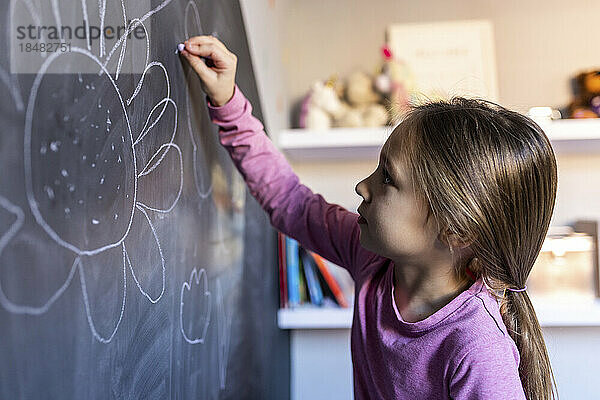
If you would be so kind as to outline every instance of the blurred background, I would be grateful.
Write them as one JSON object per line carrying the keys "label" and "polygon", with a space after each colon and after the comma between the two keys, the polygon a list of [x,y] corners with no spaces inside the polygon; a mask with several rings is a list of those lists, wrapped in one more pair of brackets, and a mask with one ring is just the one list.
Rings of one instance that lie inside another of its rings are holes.
{"label": "blurred background", "polygon": [[[355,184],[376,169],[378,151],[395,124],[390,104],[413,101],[423,95],[432,98],[461,94],[481,96],[536,119],[552,141],[559,166],[559,185],[555,211],[548,237],[527,284],[541,324],[561,397],[567,399],[597,399],[596,371],[600,370],[600,316],[597,225],[600,211],[600,57],[597,29],[598,1],[475,1],[408,1],[402,0],[362,1],[241,1],[266,125],[270,137],[285,154],[303,183],[330,201],[355,212],[361,198],[354,193]],[[278,317],[279,326],[291,333],[291,399],[352,399],[352,374],[349,343],[350,339],[351,307],[342,307],[339,301],[315,303],[307,286],[304,301],[291,308],[283,292]],[[328,265],[351,304],[352,285],[339,267]]]}

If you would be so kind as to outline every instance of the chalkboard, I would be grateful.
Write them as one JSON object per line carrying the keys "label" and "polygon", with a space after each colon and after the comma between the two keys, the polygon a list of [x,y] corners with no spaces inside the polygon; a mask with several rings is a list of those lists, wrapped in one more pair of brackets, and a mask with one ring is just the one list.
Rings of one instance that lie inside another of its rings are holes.
{"label": "chalkboard", "polygon": [[[17,0],[0,4],[4,27],[0,36],[0,268],[0,399],[166,399],[283,399],[289,397],[289,337],[277,328],[275,318],[278,300],[275,233],[218,140],[218,130],[209,119],[198,77],[175,52],[177,43],[193,35],[215,33],[238,57],[237,83],[253,105],[255,117],[262,118],[240,6],[237,1],[211,0],[104,0],[61,2],[54,0]],[[105,35],[65,39],[53,39],[51,27],[98,27]],[[32,34],[40,33],[37,42],[57,42],[53,51],[33,48]],[[122,21],[123,35],[115,35],[117,22]],[[36,26],[48,27],[37,33]]]}

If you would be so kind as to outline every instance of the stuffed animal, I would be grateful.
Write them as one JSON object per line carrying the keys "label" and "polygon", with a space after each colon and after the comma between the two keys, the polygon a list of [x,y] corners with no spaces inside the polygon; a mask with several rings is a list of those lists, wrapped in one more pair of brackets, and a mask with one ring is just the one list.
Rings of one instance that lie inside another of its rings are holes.
{"label": "stuffed animal", "polygon": [[381,48],[383,60],[375,80],[375,87],[380,94],[385,97],[388,108],[395,112],[403,109],[409,105],[414,98],[417,91],[416,81],[414,75],[408,65],[400,59],[394,56],[390,48],[386,46]]}
{"label": "stuffed animal", "polygon": [[576,77],[572,79],[572,86],[574,97],[573,101],[567,106],[567,115],[571,118],[596,118],[600,117],[600,70],[590,70],[579,73]]}
{"label": "stuffed animal", "polygon": [[336,127],[360,127],[364,126],[363,123],[363,110],[360,108],[355,108],[348,105],[346,108],[346,112],[340,117],[334,121]]}
{"label": "stuffed animal", "polygon": [[334,120],[334,127],[377,127],[386,125],[388,121],[388,113],[385,107],[379,104],[370,104],[370,105],[358,107],[351,107],[347,106],[347,110],[341,117]]}
{"label": "stuffed animal", "polygon": [[381,96],[373,89],[373,79],[367,74],[361,71],[357,71],[352,73],[348,79],[346,89],[346,100],[354,107],[366,106],[371,104],[381,102]]}
{"label": "stuffed animal", "polygon": [[383,97],[374,90],[372,77],[363,72],[355,72],[350,76],[345,84],[339,81],[335,75],[326,82],[314,82],[309,93],[302,102],[299,124],[301,128],[321,130],[333,127],[373,127],[386,125],[389,119],[387,109],[379,103]]}
{"label": "stuffed animal", "polygon": [[[347,86],[340,84],[335,76],[331,78],[325,83],[316,81],[312,86],[310,92],[303,100],[300,115],[299,124],[301,128],[319,130],[328,129],[332,127],[343,127],[382,126],[388,123],[388,114],[385,107],[377,103],[370,103],[366,100],[372,100],[380,98],[374,95],[372,89],[366,85],[365,74],[358,73],[353,75],[354,79],[349,79]],[[352,106],[339,97],[338,93],[352,93],[351,96],[359,106]]]}
{"label": "stuffed animal", "polygon": [[313,84],[309,93],[303,100],[299,123],[301,128],[310,129],[329,129],[333,124],[333,119],[342,117],[348,109],[343,105],[336,92],[331,79],[327,84],[319,81]]}
{"label": "stuffed animal", "polygon": [[342,117],[336,119],[335,125],[342,127],[372,127],[383,126],[388,123],[389,117],[386,107],[381,104],[384,99],[377,86],[381,87],[389,84],[391,90],[391,82],[386,82],[386,77],[380,77],[379,81],[375,80],[369,75],[361,71],[356,71],[349,76],[345,88],[345,97],[350,107]]}
{"label": "stuffed animal", "polygon": [[383,105],[379,104],[372,104],[367,106],[362,115],[363,119],[363,126],[369,126],[374,127],[383,126],[387,124],[389,119],[389,115],[387,109]]}

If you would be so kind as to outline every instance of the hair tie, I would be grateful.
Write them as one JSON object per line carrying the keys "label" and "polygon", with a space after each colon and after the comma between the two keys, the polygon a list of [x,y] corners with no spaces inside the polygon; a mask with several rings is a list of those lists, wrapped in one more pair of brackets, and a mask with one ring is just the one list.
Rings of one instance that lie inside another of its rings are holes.
{"label": "hair tie", "polygon": [[527,288],[526,284],[525,287],[521,289],[517,289],[507,288],[504,290],[509,290],[515,292],[521,292],[526,290]]}

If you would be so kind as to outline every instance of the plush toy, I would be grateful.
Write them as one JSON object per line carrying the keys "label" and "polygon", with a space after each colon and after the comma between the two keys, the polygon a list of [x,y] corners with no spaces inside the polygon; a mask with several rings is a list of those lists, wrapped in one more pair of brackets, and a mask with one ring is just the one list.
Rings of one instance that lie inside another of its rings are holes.
{"label": "plush toy", "polygon": [[417,89],[414,75],[406,63],[394,56],[390,48],[386,46],[381,48],[383,60],[375,79],[375,87],[380,94],[385,97],[389,109],[396,110],[404,109],[414,98]]}
{"label": "plush toy", "polygon": [[346,108],[346,112],[341,116],[334,121],[335,127],[360,127],[364,126],[363,123],[363,116],[362,118],[363,110],[360,108],[356,108],[348,106]]}
{"label": "plush toy", "polygon": [[386,125],[389,119],[387,109],[379,103],[383,97],[374,90],[372,77],[363,72],[355,72],[350,76],[345,84],[339,81],[335,75],[326,82],[314,82],[309,93],[303,100],[300,115],[299,124],[301,128],[310,129],[328,129],[332,127],[373,127]]}
{"label": "plush toy", "polygon": [[370,104],[370,105],[358,107],[347,107],[347,110],[341,117],[334,120],[334,126],[339,127],[377,127],[386,125],[388,121],[388,113],[385,107],[379,104]]}
{"label": "plush toy", "polygon": [[355,107],[366,106],[371,104],[381,102],[381,96],[374,90],[372,78],[367,74],[361,71],[353,72],[348,79],[346,89],[346,99],[348,103]]}
{"label": "plush toy", "polygon": [[342,103],[334,88],[334,82],[331,78],[327,83],[320,82],[316,82],[312,85],[311,90],[307,96],[303,100],[299,123],[301,128],[310,129],[329,129],[333,124],[334,118],[341,118],[347,109]]}
{"label": "plush toy", "polygon": [[600,117],[600,70],[592,70],[579,73],[576,77],[572,79],[572,86],[574,97],[573,101],[567,106],[567,115],[571,118],[596,118]]}
{"label": "plush toy", "polygon": [[367,106],[362,115],[363,119],[363,126],[373,126],[371,127],[383,126],[387,124],[389,119],[389,115],[387,109],[383,105],[379,104],[372,104]]}
{"label": "plush toy", "polygon": [[335,120],[335,125],[342,127],[372,127],[383,126],[388,123],[389,117],[386,107],[381,104],[384,99],[377,86],[382,87],[389,83],[391,88],[391,82],[385,82],[386,77],[381,77],[378,81],[362,71],[356,71],[350,75],[347,81],[344,93],[349,107],[345,114]]}

